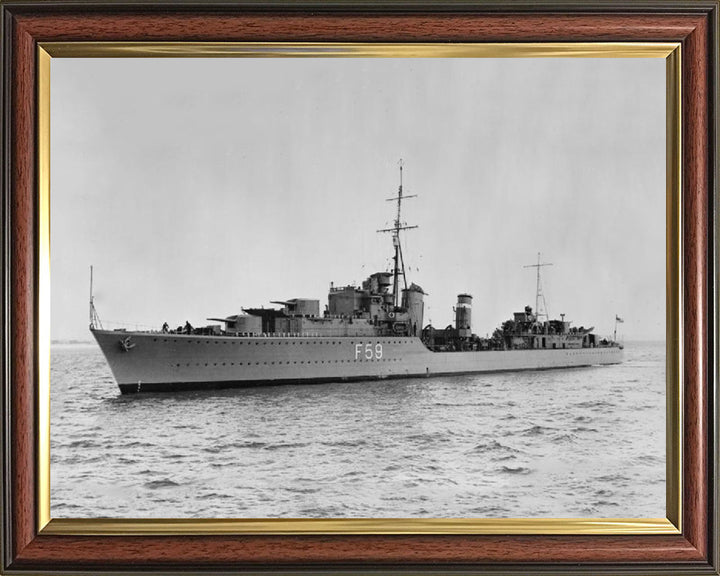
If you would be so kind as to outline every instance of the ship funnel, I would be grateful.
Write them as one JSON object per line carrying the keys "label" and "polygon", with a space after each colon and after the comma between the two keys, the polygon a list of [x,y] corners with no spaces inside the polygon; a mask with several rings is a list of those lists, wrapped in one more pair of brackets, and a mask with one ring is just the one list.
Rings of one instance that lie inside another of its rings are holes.
{"label": "ship funnel", "polygon": [[468,294],[459,294],[455,310],[456,328],[458,332],[458,336],[462,338],[469,338],[472,334],[471,324],[472,310],[472,296]]}
{"label": "ship funnel", "polygon": [[408,318],[410,323],[408,329],[410,335],[415,336],[420,334],[423,326],[424,298],[425,293],[420,286],[412,283],[410,287],[402,290],[402,304],[408,313]]}

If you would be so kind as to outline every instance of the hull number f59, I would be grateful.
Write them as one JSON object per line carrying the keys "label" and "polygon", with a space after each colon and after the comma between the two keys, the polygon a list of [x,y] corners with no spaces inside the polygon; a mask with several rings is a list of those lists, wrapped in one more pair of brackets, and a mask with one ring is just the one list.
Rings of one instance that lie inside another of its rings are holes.
{"label": "hull number f59", "polygon": [[355,346],[355,360],[360,359],[365,359],[370,360],[374,359],[378,360],[382,358],[383,352],[382,344],[378,343],[374,345],[371,343],[357,343]]}

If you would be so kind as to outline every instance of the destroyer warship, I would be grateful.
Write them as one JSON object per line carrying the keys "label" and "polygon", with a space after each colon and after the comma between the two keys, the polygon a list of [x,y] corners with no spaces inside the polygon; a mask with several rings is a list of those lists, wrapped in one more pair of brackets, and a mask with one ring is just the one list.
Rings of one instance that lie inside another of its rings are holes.
{"label": "destroyer warship", "polygon": [[391,234],[394,253],[392,270],[373,273],[360,285],[330,286],[327,305],[321,314],[319,299],[296,298],[272,302],[277,308],[244,308],[241,313],[222,318],[207,318],[215,324],[194,328],[188,323],[173,330],[166,324],[157,331],[103,330],[90,290],[90,330],[99,345],[123,394],[258,386],[359,381],[509,371],[553,369],[622,363],[622,346],[613,339],[598,337],[591,328],[573,327],[565,318],[551,319],[540,311],[540,270],[543,265],[538,254],[536,307],[526,306],[487,337],[480,337],[472,331],[472,295],[459,293],[454,309],[455,323],[442,329],[423,324],[425,291],[414,282],[408,285],[399,234],[416,226],[407,226],[401,219],[402,202],[413,195],[403,195],[401,163],[398,195],[388,200],[396,203],[396,217],[392,227],[377,231]]}

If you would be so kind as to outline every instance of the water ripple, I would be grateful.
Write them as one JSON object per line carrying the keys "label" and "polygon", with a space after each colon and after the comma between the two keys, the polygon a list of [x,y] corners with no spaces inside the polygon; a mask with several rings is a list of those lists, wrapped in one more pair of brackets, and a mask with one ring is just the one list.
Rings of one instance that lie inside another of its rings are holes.
{"label": "water ripple", "polygon": [[481,517],[663,517],[665,504],[665,409],[664,344],[626,349],[629,361],[617,367],[357,383],[120,396],[102,356],[94,346],[53,348],[51,369],[51,512],[54,517],[254,517]]}

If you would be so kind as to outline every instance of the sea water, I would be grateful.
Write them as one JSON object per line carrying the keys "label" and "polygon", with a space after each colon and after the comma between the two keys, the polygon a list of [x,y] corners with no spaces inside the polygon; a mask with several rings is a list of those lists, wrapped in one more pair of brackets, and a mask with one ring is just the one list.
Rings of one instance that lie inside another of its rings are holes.
{"label": "sea water", "polygon": [[53,345],[51,355],[51,517],[198,518],[351,518],[355,517],[482,518],[598,517],[655,518],[665,516],[665,450],[666,396],[664,343],[628,343],[623,364],[602,367],[382,381],[122,396],[97,345]]}

